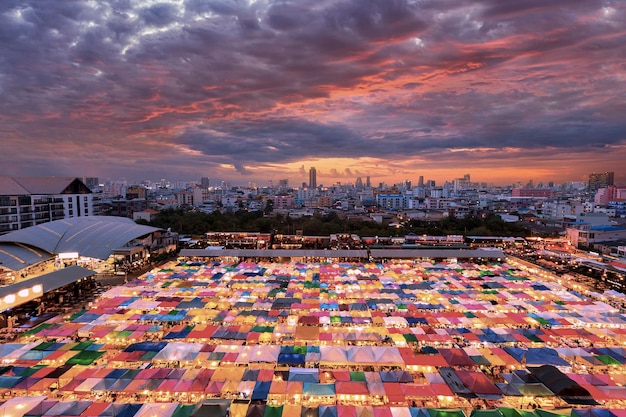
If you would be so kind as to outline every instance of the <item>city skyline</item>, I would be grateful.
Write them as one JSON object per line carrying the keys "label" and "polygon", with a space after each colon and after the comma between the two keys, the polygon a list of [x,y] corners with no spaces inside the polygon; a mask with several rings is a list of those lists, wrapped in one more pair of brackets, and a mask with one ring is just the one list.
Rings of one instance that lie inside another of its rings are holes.
{"label": "city skyline", "polygon": [[[328,188],[338,186],[354,186],[358,188],[379,188],[388,189],[394,187],[400,187],[404,189],[414,189],[415,187],[430,188],[453,187],[455,183],[459,181],[465,186],[483,188],[516,188],[525,189],[542,188],[558,189],[564,187],[568,188],[572,187],[582,190],[588,190],[593,181],[592,176],[601,176],[608,175],[615,176],[615,172],[589,173],[588,178],[578,181],[566,181],[562,182],[548,181],[536,181],[532,179],[508,184],[498,184],[482,181],[474,181],[469,172],[458,178],[448,178],[441,181],[437,181],[421,176],[417,180],[409,178],[402,181],[391,183],[380,181],[368,176],[327,183],[318,183],[316,178],[314,187],[311,187],[312,171],[317,178],[317,169],[313,166],[307,173],[309,182],[303,180],[295,183],[285,179],[270,179],[261,183],[250,181],[245,184],[241,183],[235,183],[217,178],[203,177],[199,179],[157,178],[117,178],[111,177],[101,178],[95,177],[91,178],[85,177],[79,178],[84,182],[88,180],[97,181],[96,186],[116,184],[127,186],[141,185],[149,187],[178,188],[186,188],[194,184],[201,187],[212,188],[234,187],[241,188],[287,188],[291,189],[308,188]],[[594,188],[593,192],[598,191]]]}
{"label": "city skyline", "polygon": [[9,1],[0,3],[0,93],[1,176],[73,176],[198,179],[204,176],[238,184],[286,180],[295,185],[309,181],[309,169],[315,166],[317,183],[354,182],[357,176],[391,184],[425,177],[441,183],[471,173],[472,181],[499,184],[535,182],[587,181],[590,172],[615,171],[615,183],[626,183],[623,162],[626,158],[626,87],[625,40],[626,4],[608,0],[531,1],[504,3],[494,0],[450,2],[367,0],[305,2],[259,1],[128,1],[84,2]]}

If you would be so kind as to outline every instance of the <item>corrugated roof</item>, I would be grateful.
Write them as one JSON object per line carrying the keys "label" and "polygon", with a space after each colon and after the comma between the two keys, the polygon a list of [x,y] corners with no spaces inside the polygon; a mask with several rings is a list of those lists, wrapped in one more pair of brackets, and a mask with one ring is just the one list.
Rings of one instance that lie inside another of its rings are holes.
{"label": "corrugated roof", "polygon": [[321,258],[325,257],[334,258],[362,258],[367,259],[368,255],[367,250],[289,250],[271,249],[267,250],[263,249],[212,249],[208,250],[202,249],[182,249],[179,256],[215,257],[268,257],[272,258],[285,257],[300,257]]}
{"label": "corrugated roof", "polygon": [[371,249],[371,256],[374,258],[397,258],[401,259],[424,258],[489,258],[491,259],[500,258],[504,259],[504,252],[500,250],[482,249],[465,250],[463,249]]}
{"label": "corrugated roof", "polygon": [[622,231],[626,230],[626,228],[622,227],[623,226],[603,225],[600,225],[596,226],[591,226],[590,231],[608,232],[613,231]]}
{"label": "corrugated roof", "polygon": [[452,249],[373,249],[368,252],[367,250],[280,250],[248,249],[184,249],[180,251],[180,256],[214,257],[264,257],[275,258],[282,257],[341,258],[357,258],[368,259],[370,253],[373,258],[398,258],[402,259],[423,258],[500,258],[504,259],[505,256],[502,250],[480,249],[468,250]]}
{"label": "corrugated roof", "polygon": [[42,285],[44,293],[57,289],[77,281],[83,278],[95,275],[95,272],[79,266],[72,266],[47,274],[2,287],[0,287],[0,298],[2,298],[9,294],[14,294],[23,289],[29,289],[36,285]]}
{"label": "corrugated roof", "polygon": [[108,216],[87,216],[55,221],[19,230],[0,236],[0,242],[17,242],[39,248],[53,254],[68,252],[78,252],[80,255],[104,260],[108,258],[113,250],[124,246],[131,241],[159,230],[158,228],[138,224],[128,218]]}
{"label": "corrugated roof", "polygon": [[0,266],[16,271],[49,259],[53,258],[54,255],[41,249],[28,247],[20,244],[10,243],[0,243]]}

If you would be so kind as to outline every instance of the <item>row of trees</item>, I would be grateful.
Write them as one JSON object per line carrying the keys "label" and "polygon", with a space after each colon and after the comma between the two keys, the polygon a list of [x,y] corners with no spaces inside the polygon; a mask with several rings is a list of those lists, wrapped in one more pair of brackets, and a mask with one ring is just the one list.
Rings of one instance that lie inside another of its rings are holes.
{"label": "row of trees", "polygon": [[517,224],[504,222],[497,214],[485,217],[474,216],[461,219],[448,218],[438,221],[411,220],[394,227],[372,221],[358,221],[348,220],[333,212],[326,214],[316,214],[310,217],[291,218],[282,214],[267,216],[262,212],[249,212],[242,210],[232,213],[213,212],[209,214],[178,209],[168,209],[160,212],[149,225],[188,235],[201,235],[207,232],[232,231],[293,234],[300,229],[304,235],[315,236],[325,236],[337,233],[353,233],[362,236],[403,236],[408,234],[447,235],[510,236],[529,236],[529,229]]}

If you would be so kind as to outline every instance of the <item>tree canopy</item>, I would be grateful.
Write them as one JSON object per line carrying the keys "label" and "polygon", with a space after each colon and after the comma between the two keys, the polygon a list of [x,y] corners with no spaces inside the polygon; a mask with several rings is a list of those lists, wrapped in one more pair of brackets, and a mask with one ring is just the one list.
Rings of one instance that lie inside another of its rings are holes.
{"label": "tree canopy", "polygon": [[169,228],[173,231],[181,234],[200,235],[209,232],[225,232],[229,231],[294,234],[300,229],[304,235],[315,236],[325,236],[338,233],[352,233],[361,236],[403,236],[410,233],[417,234],[437,235],[528,236],[530,231],[521,225],[504,222],[498,215],[490,215],[486,217],[472,216],[461,219],[450,217],[437,221],[413,220],[407,221],[395,226],[391,226],[373,221],[358,221],[346,219],[335,212],[295,218],[279,213],[269,216],[260,211],[250,212],[242,210],[231,213],[211,212],[210,214],[179,209],[166,209],[158,213],[152,222],[146,224],[165,229]]}

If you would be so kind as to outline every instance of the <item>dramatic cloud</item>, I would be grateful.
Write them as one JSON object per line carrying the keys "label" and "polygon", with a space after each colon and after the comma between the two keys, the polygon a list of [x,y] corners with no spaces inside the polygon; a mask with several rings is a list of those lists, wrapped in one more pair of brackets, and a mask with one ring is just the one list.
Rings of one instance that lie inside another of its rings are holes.
{"label": "dramatic cloud", "polygon": [[355,176],[371,176],[373,182],[397,182],[422,176],[439,180],[450,179],[468,172],[477,180],[501,183],[528,179],[561,181],[584,179],[589,172],[612,170],[625,183],[623,163],[626,158],[626,3],[609,0],[500,1],[362,0],[281,1],[275,0],[95,0],[7,0],[0,2],[0,136],[3,145],[0,160],[5,175],[81,175],[105,177],[195,179],[204,176],[241,183],[289,178],[294,185],[307,180],[309,166],[316,166],[320,183],[353,181]]}

